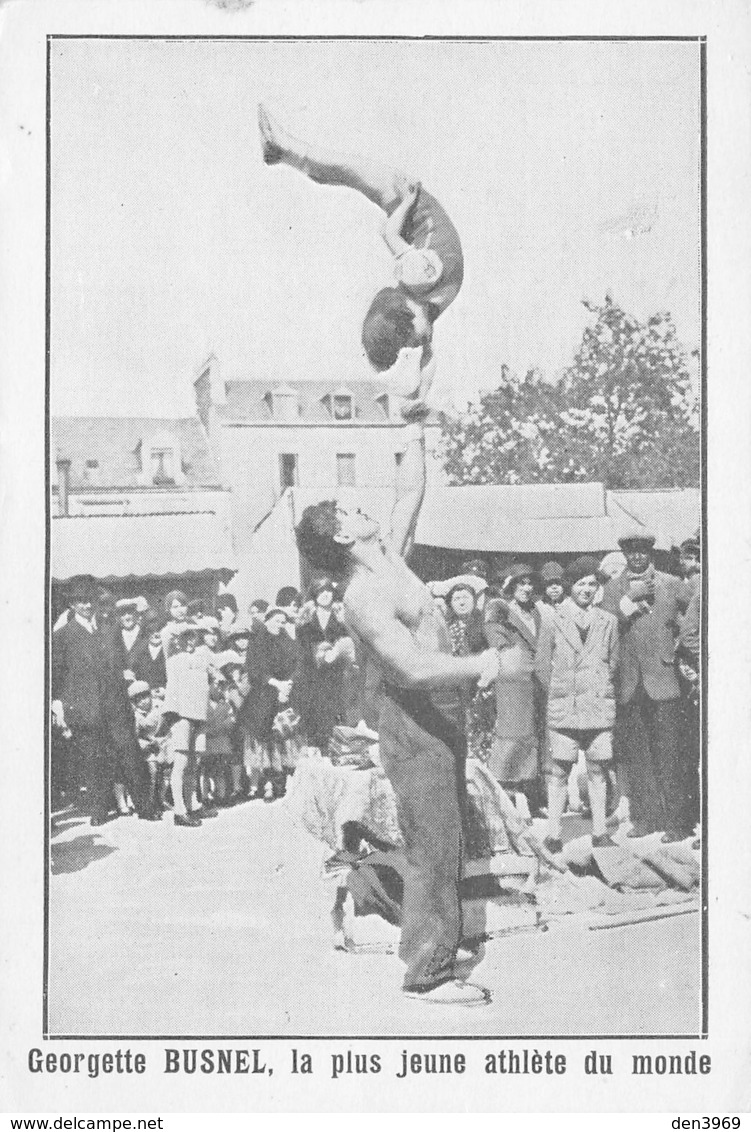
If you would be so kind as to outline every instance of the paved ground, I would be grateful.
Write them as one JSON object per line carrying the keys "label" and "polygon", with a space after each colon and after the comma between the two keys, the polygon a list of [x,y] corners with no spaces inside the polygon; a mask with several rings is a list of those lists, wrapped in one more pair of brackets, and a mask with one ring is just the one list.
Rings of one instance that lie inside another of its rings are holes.
{"label": "paved ground", "polygon": [[[250,804],[224,811],[197,831],[124,818],[93,830],[86,819],[69,816],[57,825],[53,836],[50,905],[49,1017],[51,1035],[254,1037],[268,1036],[487,1035],[496,1037],[641,1034],[696,1034],[700,1027],[699,915],[692,914],[665,921],[595,932],[579,929],[515,935],[490,942],[473,977],[495,990],[493,1005],[475,1010],[436,1008],[405,1000],[399,992],[403,968],[395,954],[350,955],[332,950],[329,916],[331,891],[319,877],[324,850],[292,822],[282,802]],[[358,936],[362,941],[394,939],[396,933],[376,919],[358,920]]]}

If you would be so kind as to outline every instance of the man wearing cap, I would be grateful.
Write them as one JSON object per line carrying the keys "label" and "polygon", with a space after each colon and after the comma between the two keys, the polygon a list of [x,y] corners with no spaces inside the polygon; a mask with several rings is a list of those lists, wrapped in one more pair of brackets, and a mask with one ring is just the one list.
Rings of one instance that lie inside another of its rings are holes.
{"label": "man wearing cap", "polygon": [[618,540],[627,562],[623,574],[606,582],[601,607],[616,616],[620,626],[621,648],[618,687],[618,726],[627,770],[632,836],[643,836],[662,829],[666,843],[683,839],[692,833],[689,803],[689,769],[681,744],[681,704],[676,662],[676,639],[681,613],[686,610],[691,594],[684,581],[654,569],[655,536],[643,529],[628,532]]}
{"label": "man wearing cap", "polygon": [[135,677],[134,661],[137,655],[136,650],[143,640],[138,612],[138,599],[125,598],[116,601],[116,610],[118,621],[118,628],[113,637],[113,645],[119,655],[124,676],[127,681],[132,681]]}
{"label": "man wearing cap", "polygon": [[425,1004],[479,1006],[490,1000],[487,991],[457,979],[455,967],[462,930],[459,884],[462,868],[462,800],[465,788],[466,737],[462,731],[460,689],[476,679],[486,686],[494,680],[499,666],[494,649],[475,656],[452,657],[446,624],[430,593],[403,561],[411,549],[425,489],[425,441],[422,423],[429,411],[419,400],[405,407],[408,441],[397,475],[397,497],[388,538],[382,535],[378,523],[357,508],[345,508],[331,500],[306,508],[296,529],[298,547],[314,569],[334,575],[342,584],[345,620],[383,676],[379,726],[381,760],[396,794],[407,863],[402,906],[400,955],[406,966],[404,994]]}

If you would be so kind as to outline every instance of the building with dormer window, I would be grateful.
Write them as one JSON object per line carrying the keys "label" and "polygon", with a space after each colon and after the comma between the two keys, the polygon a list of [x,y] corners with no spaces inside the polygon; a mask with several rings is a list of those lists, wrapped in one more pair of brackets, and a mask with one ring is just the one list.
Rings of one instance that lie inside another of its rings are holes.
{"label": "building with dormer window", "polygon": [[[233,585],[241,599],[251,601],[257,592],[268,595],[276,584],[299,582],[294,546],[290,546],[290,559],[283,564],[268,562],[268,532],[293,503],[297,492],[313,492],[321,499],[348,492],[393,491],[404,446],[400,400],[391,395],[384,380],[354,380],[345,385],[340,380],[292,380],[288,374],[251,379],[222,379],[218,359],[212,354],[198,370],[194,383],[196,407],[225,485],[231,489],[239,572]],[[442,483],[441,464],[430,457],[438,443],[440,427],[436,419],[426,429],[430,479]]]}

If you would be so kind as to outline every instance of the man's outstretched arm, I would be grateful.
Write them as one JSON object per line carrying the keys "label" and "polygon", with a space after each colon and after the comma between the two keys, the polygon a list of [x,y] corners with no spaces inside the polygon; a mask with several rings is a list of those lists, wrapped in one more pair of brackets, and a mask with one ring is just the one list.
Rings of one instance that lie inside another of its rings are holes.
{"label": "man's outstretched arm", "polygon": [[488,686],[498,676],[498,653],[490,648],[481,654],[458,658],[449,653],[424,651],[417,647],[411,633],[397,617],[394,609],[386,598],[377,603],[358,604],[354,609],[345,603],[347,624],[375,655],[385,676],[401,687],[409,689],[451,687],[475,680],[483,687]]}

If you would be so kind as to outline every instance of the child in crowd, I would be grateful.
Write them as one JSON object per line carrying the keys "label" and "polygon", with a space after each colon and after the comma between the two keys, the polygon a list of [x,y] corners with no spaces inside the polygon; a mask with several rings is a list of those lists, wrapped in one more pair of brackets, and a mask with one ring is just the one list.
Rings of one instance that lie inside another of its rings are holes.
{"label": "child in crowd", "polygon": [[181,591],[172,591],[165,596],[165,611],[167,620],[161,631],[161,640],[165,658],[167,662],[175,652],[180,651],[179,646],[175,643],[182,633],[188,616],[188,597]]}
{"label": "child in crowd", "polygon": [[616,716],[615,675],[618,663],[619,635],[616,617],[593,604],[599,585],[598,564],[594,558],[582,556],[565,569],[563,579],[567,597],[556,607],[552,620],[542,625],[534,670],[547,693],[547,719],[552,766],[548,779],[549,834],[544,843],[551,853],[562,852],[562,817],[566,805],[569,774],[581,751],[585,753],[589,799],[592,817],[592,843],[595,848],[614,845],[606,830],[609,772],[613,759],[612,736]]}
{"label": "child in crowd", "polygon": [[[224,655],[225,659],[222,665],[222,672],[227,681],[227,699],[234,712],[235,722],[231,737],[231,756],[229,760],[229,773],[231,790],[227,804],[234,804],[242,800],[242,780],[245,761],[245,747],[247,739],[241,716],[242,710],[249,693],[250,685],[248,674],[239,655],[228,651]],[[257,796],[258,782],[254,789]]]}
{"label": "child in crowd", "polygon": [[205,729],[205,753],[201,765],[201,791],[203,802],[225,806],[232,793],[230,770],[232,759],[232,736],[235,724],[235,712],[228,696],[227,680],[222,672],[214,672],[210,680],[209,699]]}
{"label": "child in crowd", "polygon": [[414,350],[418,357],[411,359],[396,391],[406,397],[415,395],[424,378],[422,372],[432,360],[433,323],[457,296],[463,281],[463,256],[459,234],[440,203],[417,183],[394,170],[365,159],[327,151],[292,137],[272,120],[263,106],[258,107],[264,161],[268,164],[286,163],[319,184],[345,186],[358,191],[387,214],[381,233],[394,257],[395,285],[378,291],[363,322],[362,343],[371,365],[380,373],[393,368],[403,349]]}
{"label": "child in crowd", "polygon": [[215,809],[197,806],[196,793],[198,782],[198,755],[203,744],[203,729],[208,714],[210,661],[205,653],[198,651],[200,629],[184,621],[171,630],[169,637],[171,653],[167,661],[167,684],[163,709],[165,722],[169,729],[169,745],[172,758],[171,786],[176,826],[199,827],[202,817],[216,817]]}
{"label": "child in crowd", "polygon": [[138,745],[145,762],[148,775],[148,783],[145,813],[140,814],[150,820],[158,820],[161,815],[160,786],[160,779],[163,775],[162,749],[163,743],[159,737],[162,720],[161,707],[153,702],[150,688],[145,681],[135,680],[128,689],[128,695],[133,707]]}
{"label": "child in crowd", "polygon": [[226,641],[227,637],[236,621],[238,614],[238,608],[236,598],[231,594],[227,593],[219,596],[215,603],[215,615],[218,620],[220,637],[223,643]]}

